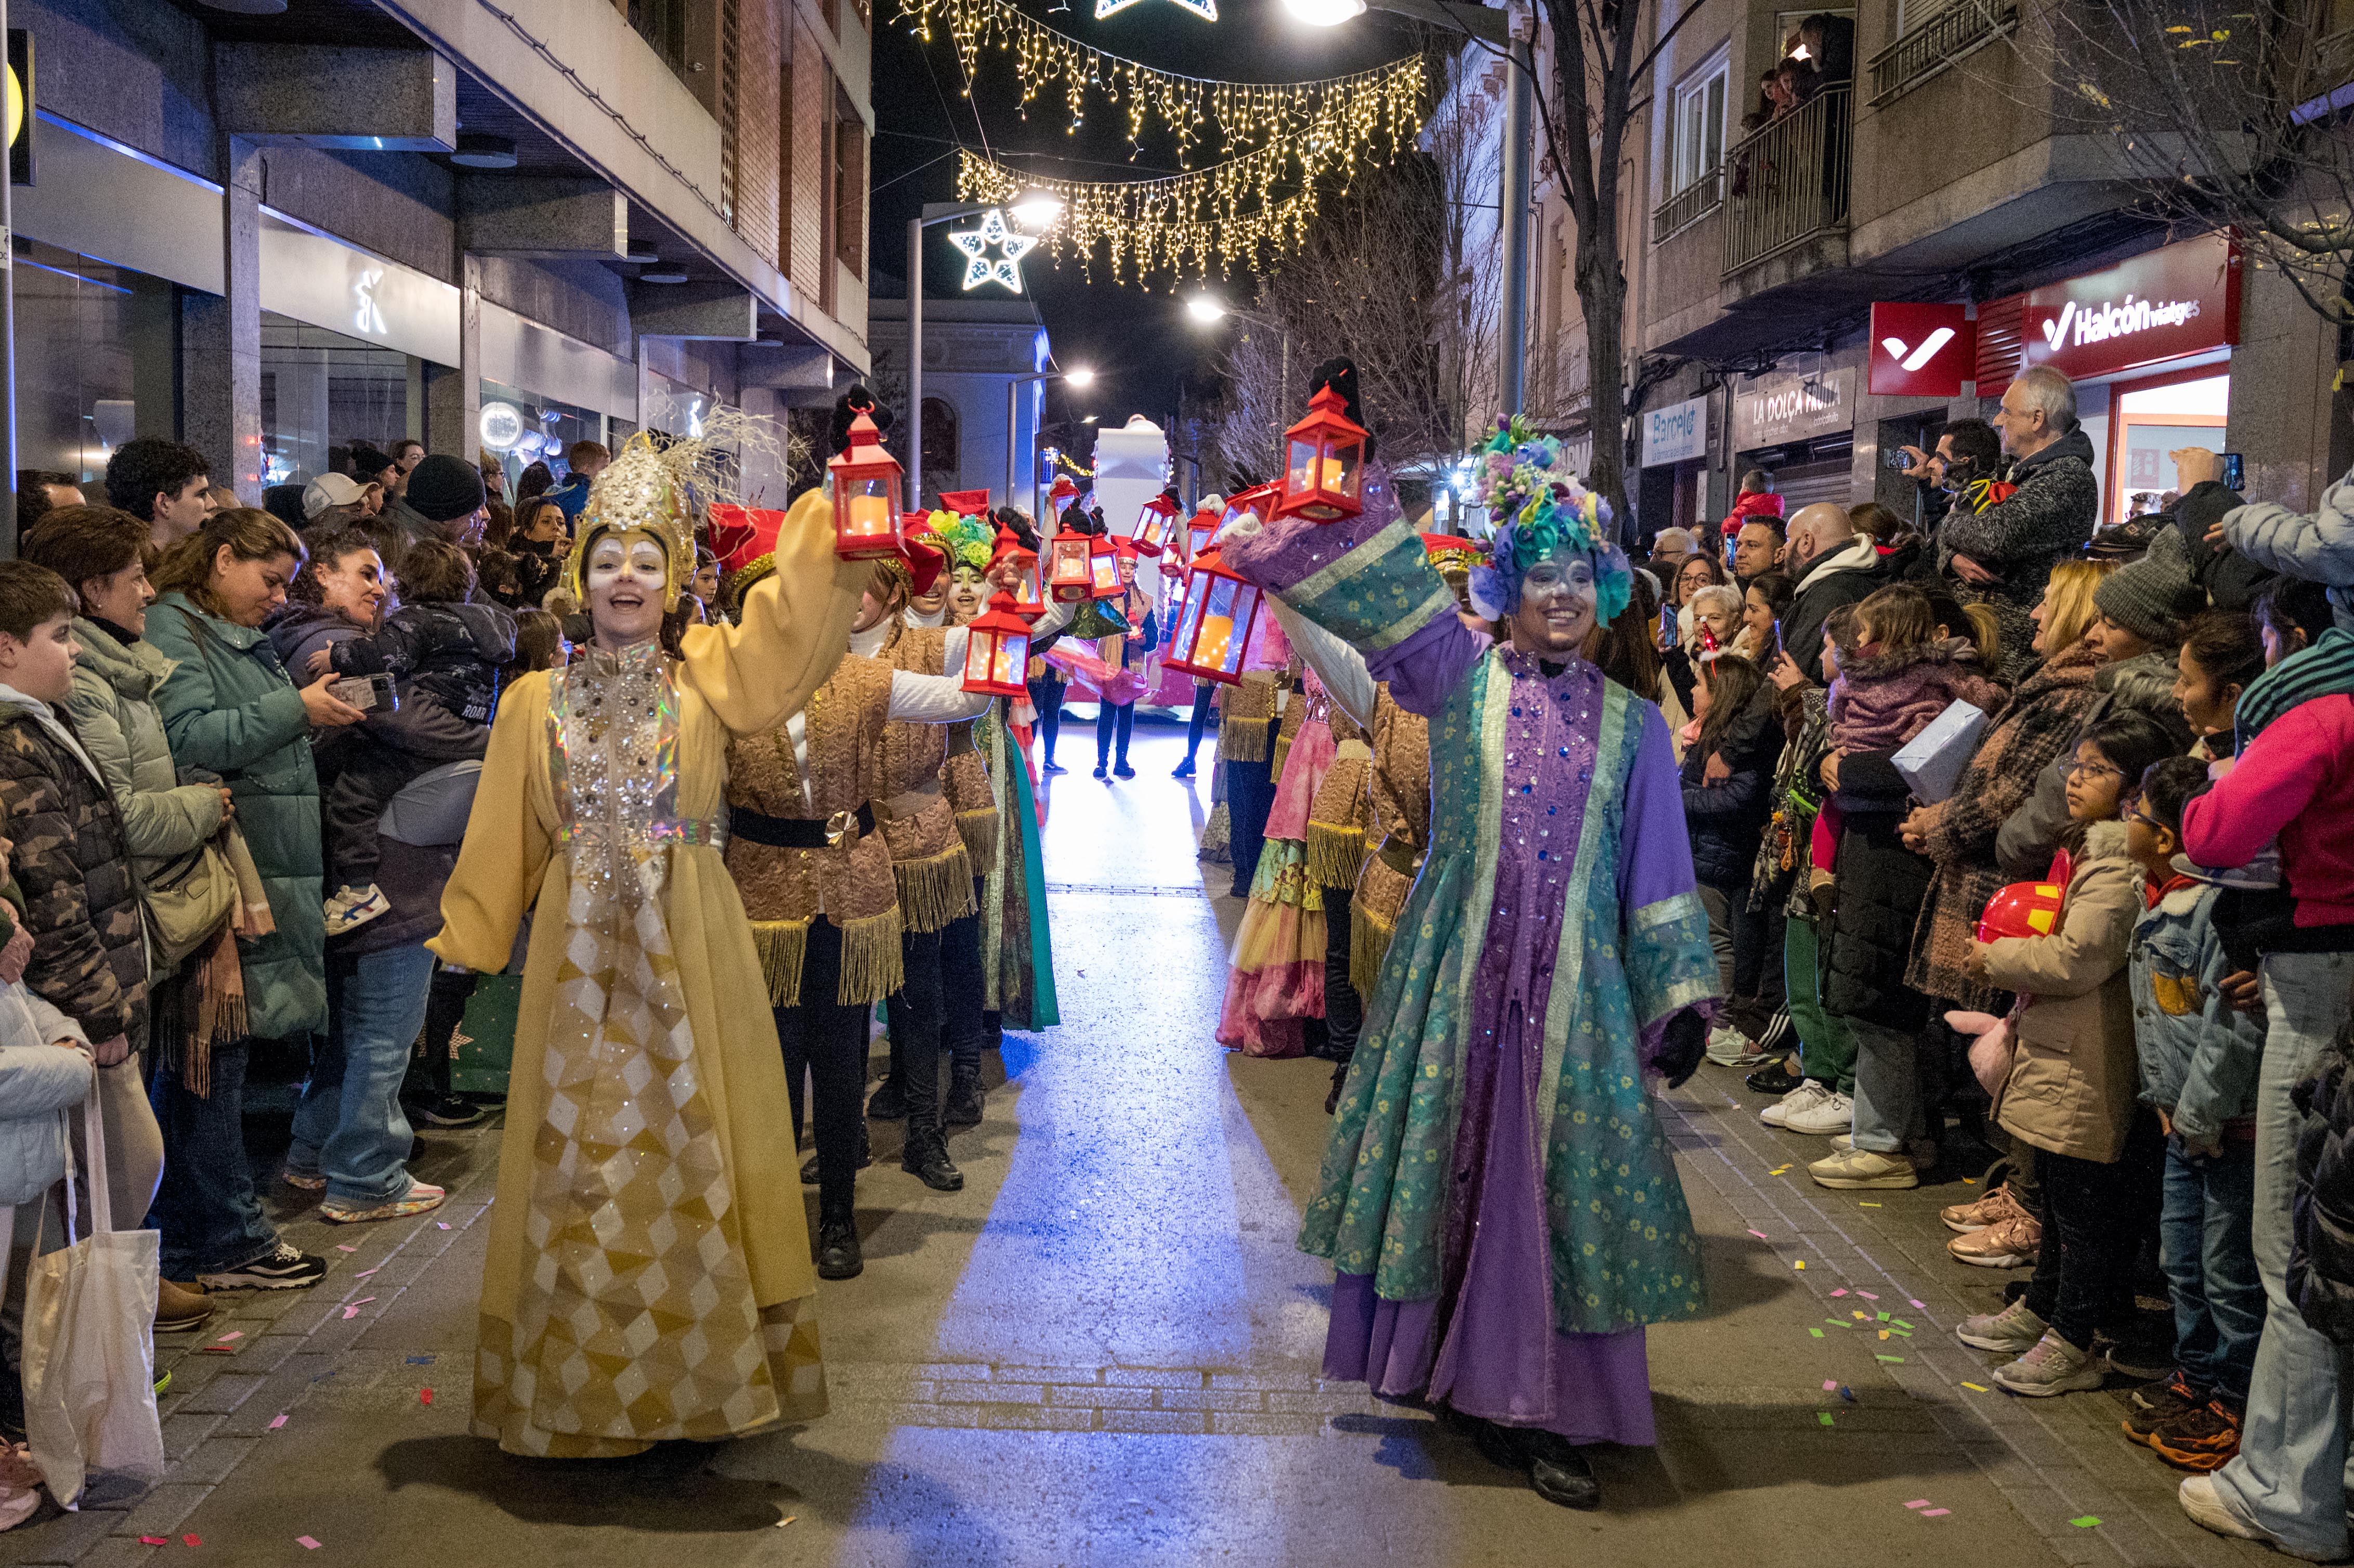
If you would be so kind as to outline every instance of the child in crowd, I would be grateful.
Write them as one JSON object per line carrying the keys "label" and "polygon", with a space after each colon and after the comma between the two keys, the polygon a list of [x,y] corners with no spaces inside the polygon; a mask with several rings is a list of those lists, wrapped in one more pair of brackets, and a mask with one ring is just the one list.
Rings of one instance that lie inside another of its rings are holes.
{"label": "child in crowd", "polygon": [[325,904],[328,936],[342,935],[388,911],[389,904],[376,885],[377,823],[386,805],[418,775],[443,763],[483,757],[504,668],[514,657],[515,624],[512,615],[495,605],[471,602],[478,581],[472,560],[459,546],[429,538],[411,546],[403,567],[404,603],[387,616],[381,631],[333,644],[333,667],[339,675],[390,674],[398,678],[398,707],[373,715],[366,747],[356,748],[323,800],[330,880],[338,889]]}
{"label": "child in crowd", "polygon": [[2126,823],[2126,852],[2140,872],[2143,910],[2135,926],[2129,969],[2143,1103],[2157,1110],[2167,1134],[2160,1246],[2176,1321],[2176,1371],[2170,1378],[2136,1392],[2123,1426],[2127,1436],[2188,1469],[2217,1469],[2234,1454],[2266,1304],[2253,1250],[2255,1086],[2264,1041],[2263,1023],[2229,1005],[2224,983],[2233,969],[2217,919],[2220,887],[2178,868],[2183,807],[2209,787],[2206,767],[2193,757],[2169,757],[2147,768]]}
{"label": "child in crowd", "polygon": [[2014,1059],[1998,1102],[1998,1120],[2009,1135],[2033,1146],[2042,1207],[2042,1244],[2027,1293],[2002,1311],[1968,1318],[1956,1330],[1962,1342],[2017,1358],[1993,1371],[1994,1381],[2015,1393],[2040,1397],[2101,1387],[2105,1372],[2093,1349],[2095,1331],[2118,1320],[2130,1305],[2137,1193],[2155,1180],[2160,1139],[2155,1117],[2135,1110],[2138,1079],[2127,959],[2140,908],[2123,815],[2149,768],[2187,749],[2189,737],[2179,726],[2136,709],[2097,719],[2080,738],[2066,786],[2073,868],[2056,929],[2047,936],[1974,942],[1967,968],[1975,980],[2023,994],[2012,1016]]}
{"label": "child in crowd", "polygon": [[[1754,701],[1765,680],[1755,665],[1727,651],[1700,666],[1694,690],[1697,734],[1681,762],[1681,785],[1700,898],[1708,914],[1710,936],[1727,997],[1745,995],[1736,983],[1734,910],[1748,901],[1751,875],[1768,812],[1766,791],[1773,753],[1760,754],[1758,745],[1727,747],[1728,734]],[[1737,1031],[1721,1027],[1712,1036],[1709,1047],[1721,1065],[1746,1066],[1764,1060]],[[1725,767],[1711,779],[1708,759],[1722,755]]]}
{"label": "child in crowd", "polygon": [[506,673],[510,679],[528,673],[559,668],[569,662],[571,649],[558,618],[543,609],[525,609],[516,614],[515,652]]}

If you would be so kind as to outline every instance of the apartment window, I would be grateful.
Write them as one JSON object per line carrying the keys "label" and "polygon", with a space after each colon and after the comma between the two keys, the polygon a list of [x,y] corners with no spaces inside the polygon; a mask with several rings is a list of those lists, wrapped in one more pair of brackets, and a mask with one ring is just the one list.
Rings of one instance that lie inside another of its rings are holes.
{"label": "apartment window", "polygon": [[1723,160],[1729,65],[1722,56],[1676,88],[1671,153],[1672,185],[1670,194],[1680,193],[1716,173]]}
{"label": "apartment window", "polygon": [[844,100],[834,131],[833,148],[834,248],[837,260],[855,276],[864,276],[864,248],[866,231],[865,208],[867,180],[864,127]]}

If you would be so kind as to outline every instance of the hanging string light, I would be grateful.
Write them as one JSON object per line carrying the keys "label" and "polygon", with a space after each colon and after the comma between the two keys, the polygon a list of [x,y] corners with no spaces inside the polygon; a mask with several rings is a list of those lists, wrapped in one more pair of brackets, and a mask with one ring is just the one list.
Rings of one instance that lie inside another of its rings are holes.
{"label": "hanging string light", "polygon": [[1285,143],[1314,144],[1334,166],[1351,166],[1378,143],[1394,150],[1409,143],[1420,128],[1427,81],[1420,56],[1347,76],[1291,83],[1259,84],[1202,79],[1162,71],[1087,47],[1026,15],[1009,0],[901,0],[900,13],[917,37],[929,42],[936,16],[953,38],[970,90],[985,48],[1011,53],[1022,88],[1019,105],[1026,121],[1030,103],[1046,93],[1060,92],[1069,132],[1083,122],[1087,96],[1097,94],[1123,109],[1132,149],[1140,143],[1148,125],[1158,122],[1175,135],[1180,165],[1190,169],[1193,152],[1214,137],[1222,137],[1229,153]]}

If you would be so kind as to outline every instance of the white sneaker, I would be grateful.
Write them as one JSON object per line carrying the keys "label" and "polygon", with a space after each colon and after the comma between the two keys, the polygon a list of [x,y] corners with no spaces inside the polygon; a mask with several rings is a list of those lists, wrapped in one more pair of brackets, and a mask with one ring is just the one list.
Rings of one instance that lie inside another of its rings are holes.
{"label": "white sneaker", "polygon": [[1711,1033],[1706,1049],[1707,1059],[1721,1065],[1742,1068],[1756,1066],[1767,1059],[1766,1054],[1757,1051],[1750,1041],[1737,1030],[1728,1027],[1719,1027]]}
{"label": "white sneaker", "polygon": [[390,904],[376,884],[358,889],[345,885],[324,902],[325,934],[330,938],[345,934],[390,912]]}
{"label": "white sneaker", "polygon": [[1853,1118],[1853,1100],[1849,1095],[1829,1092],[1815,1107],[1787,1115],[1782,1124],[1787,1130],[1812,1135],[1831,1135],[1848,1132],[1851,1128]]}
{"label": "white sneaker", "polygon": [[1760,1118],[1766,1126],[1787,1127],[1788,1117],[1811,1110],[1834,1096],[1834,1092],[1819,1080],[1806,1079],[1797,1087],[1760,1112]]}

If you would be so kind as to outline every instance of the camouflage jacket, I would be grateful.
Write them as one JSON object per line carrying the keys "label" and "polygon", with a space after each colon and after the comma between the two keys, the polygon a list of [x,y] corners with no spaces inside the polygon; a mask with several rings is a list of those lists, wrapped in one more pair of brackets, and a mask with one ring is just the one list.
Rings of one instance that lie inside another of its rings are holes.
{"label": "camouflage jacket", "polygon": [[[140,903],[119,808],[96,773],[23,698],[0,701],[0,832],[14,842],[14,873],[25,896],[24,923],[36,943],[24,980],[27,988],[80,1025],[93,1043],[129,1033],[135,1047],[142,1040],[148,965]],[[63,714],[49,709],[50,719],[61,729],[69,726]]]}

